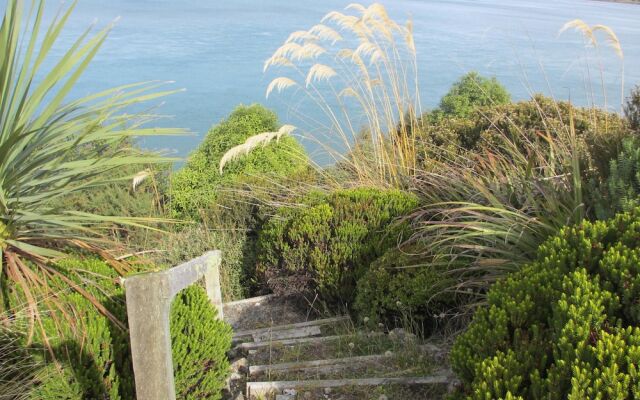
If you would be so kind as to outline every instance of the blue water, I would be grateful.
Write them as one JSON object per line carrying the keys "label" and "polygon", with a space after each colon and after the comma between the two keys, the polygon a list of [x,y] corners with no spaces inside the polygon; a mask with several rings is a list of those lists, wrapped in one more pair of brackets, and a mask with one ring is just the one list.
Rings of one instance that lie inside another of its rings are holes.
{"label": "blue water", "polygon": [[[262,73],[263,62],[294,30],[307,29],[318,22],[329,11],[343,9],[349,1],[257,0],[81,0],[62,39],[56,49],[58,54],[93,21],[100,27],[120,16],[119,21],[88,72],[79,83],[73,95],[82,95],[125,83],[150,80],[176,81],[170,87],[187,89],[166,99],[159,112],[172,117],[159,124],[189,128],[194,134],[187,137],[146,140],[146,146],[165,149],[184,157],[196,147],[210,126],[225,116],[239,103],[261,102],[277,110],[283,122],[289,122],[288,105],[279,96],[265,100],[264,92],[270,77]],[[572,31],[558,36],[559,29],[568,20],[579,18],[590,24],[604,24],[613,28],[621,40],[625,54],[626,88],[640,82],[640,5],[634,5],[587,0],[451,0],[382,0],[392,17],[402,20],[413,17],[421,81],[421,96],[425,108],[434,106],[456,78],[470,70],[497,77],[517,99],[528,98],[530,90],[548,93],[547,81],[557,98],[570,98],[577,103],[585,103],[585,51],[581,37]],[[611,50],[603,48],[605,82],[612,106],[620,107],[620,63]],[[58,7],[58,1],[48,1],[52,11]]]}

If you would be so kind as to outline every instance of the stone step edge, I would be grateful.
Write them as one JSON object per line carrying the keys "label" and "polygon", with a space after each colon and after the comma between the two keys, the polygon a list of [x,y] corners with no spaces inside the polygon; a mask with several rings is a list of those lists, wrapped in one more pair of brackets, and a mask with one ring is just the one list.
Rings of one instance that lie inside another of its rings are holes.
{"label": "stone step edge", "polygon": [[[283,346],[312,343],[320,343],[328,341],[334,341],[351,336],[353,335],[334,335],[330,336],[313,337],[290,339],[274,340],[270,342],[246,342],[238,344],[236,347],[242,350],[249,350],[258,349],[264,347]],[[380,332],[376,332],[372,334],[370,333],[367,335],[380,336],[384,334]]]}
{"label": "stone step edge", "polygon": [[429,376],[415,377],[375,378],[364,378],[329,380],[284,381],[256,382],[247,382],[246,386],[248,399],[252,396],[268,395],[275,391],[281,391],[285,389],[300,388],[325,388],[329,387],[334,388],[348,386],[364,386],[401,385],[418,385],[441,384],[449,384],[455,379],[451,371],[445,370],[441,370]]}
{"label": "stone step edge", "polygon": [[393,356],[383,354],[377,355],[359,356],[340,358],[316,360],[300,362],[292,362],[268,365],[258,365],[249,367],[249,375],[251,376],[263,372],[273,372],[277,371],[282,372],[286,372],[302,370],[318,367],[331,367],[339,365],[354,363],[358,363],[370,361],[375,361],[391,357]]}
{"label": "stone step edge", "polygon": [[273,298],[278,297],[274,294],[270,294],[266,295],[249,298],[223,303],[223,307],[243,305],[254,304],[273,299]]}
{"label": "stone step edge", "polygon": [[[326,367],[341,366],[345,364],[349,364],[382,360],[395,356],[398,353],[392,352],[389,354],[381,354],[361,356],[327,359],[314,360],[298,362],[292,362],[267,365],[257,365],[248,367],[250,376],[263,372],[271,372],[278,371],[283,372],[296,371],[320,367]],[[437,354],[443,350],[432,344],[425,344],[418,346],[424,352]]]}
{"label": "stone step edge", "polygon": [[326,325],[339,322],[351,320],[349,316],[338,316],[340,317],[335,317],[323,319],[319,319],[292,324],[280,325],[272,326],[272,327],[238,331],[234,333],[233,339],[235,340],[240,338],[249,337],[275,331],[289,330],[293,330],[297,328],[322,325]]}

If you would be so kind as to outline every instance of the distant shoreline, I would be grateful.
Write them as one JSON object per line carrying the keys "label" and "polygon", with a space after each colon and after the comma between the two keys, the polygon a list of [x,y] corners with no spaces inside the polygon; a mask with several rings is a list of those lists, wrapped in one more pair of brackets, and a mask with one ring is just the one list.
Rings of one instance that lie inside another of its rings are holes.
{"label": "distant shoreline", "polygon": [[640,5],[640,0],[597,0],[595,1],[609,2],[620,3],[629,4],[633,4]]}

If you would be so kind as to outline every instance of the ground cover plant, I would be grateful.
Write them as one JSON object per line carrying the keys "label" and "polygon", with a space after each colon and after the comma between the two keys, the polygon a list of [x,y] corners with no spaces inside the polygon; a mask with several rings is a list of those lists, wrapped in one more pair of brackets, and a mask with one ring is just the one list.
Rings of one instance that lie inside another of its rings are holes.
{"label": "ground cover plant", "polygon": [[371,262],[384,253],[386,249],[396,246],[403,227],[392,225],[395,218],[411,211],[417,204],[417,199],[412,195],[396,190],[383,190],[367,188],[356,188],[336,191],[326,194],[320,192],[311,194],[302,201],[302,207],[282,208],[264,227],[260,234],[257,272],[264,275],[264,280],[270,289],[278,293],[307,293],[317,291],[327,300],[351,303],[357,279],[364,274]]}
{"label": "ground cover plant", "polygon": [[464,383],[464,394],[471,398],[566,398],[573,399],[596,398],[636,398],[640,396],[637,363],[640,339],[637,307],[640,210],[635,209],[610,220],[594,222],[585,221],[573,227],[567,227],[540,247],[536,261],[493,286],[489,293],[487,307],[478,310],[468,330],[458,338],[451,354],[452,365]]}

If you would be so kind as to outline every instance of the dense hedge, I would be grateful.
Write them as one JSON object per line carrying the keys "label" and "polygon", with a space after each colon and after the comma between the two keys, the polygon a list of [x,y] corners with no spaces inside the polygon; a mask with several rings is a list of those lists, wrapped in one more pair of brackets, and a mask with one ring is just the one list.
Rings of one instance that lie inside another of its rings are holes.
{"label": "dense hedge", "polygon": [[[135,399],[135,392],[128,337],[128,332],[122,330],[100,313],[90,301],[73,291],[58,294],[57,301],[65,305],[65,315],[61,310],[43,318],[43,326],[56,358],[63,366],[61,373],[56,369],[48,352],[44,348],[44,343],[40,330],[36,327],[34,344],[28,347],[23,342],[24,349],[43,361],[45,366],[42,382],[34,387],[30,397],[34,399]],[[225,354],[231,345],[231,328],[225,323],[216,319],[216,311],[207,300],[202,287],[192,287],[180,293],[172,305],[171,325],[176,387],[181,398],[218,398],[228,370],[228,361]],[[77,283],[82,285],[114,315],[119,319],[126,322],[126,313],[124,293],[112,268],[103,261],[92,258],[61,260],[55,267]],[[11,301],[25,301],[17,288],[9,295]]]}
{"label": "dense hedge", "polygon": [[469,398],[576,399],[598,398],[607,399],[640,398],[640,377],[638,369],[640,358],[640,306],[637,300],[640,294],[640,208],[606,221],[584,222],[579,226],[568,227],[540,247],[538,260],[495,285],[488,294],[488,305],[477,312],[468,330],[457,339],[451,354],[452,365],[464,384],[464,392]]}
{"label": "dense hedge", "polygon": [[210,130],[201,145],[190,157],[186,165],[172,176],[171,189],[171,208],[174,216],[200,218],[200,211],[212,208],[221,186],[234,183],[240,180],[266,174],[273,176],[289,176],[306,171],[308,164],[304,149],[293,137],[283,137],[278,141],[254,150],[247,155],[225,166],[224,174],[220,174],[218,166],[221,158],[232,147],[244,143],[247,138],[262,132],[275,131],[279,128],[277,117],[273,112],[260,105],[238,106],[225,121],[224,120]]}
{"label": "dense hedge", "polygon": [[366,270],[371,262],[397,243],[401,227],[389,224],[396,218],[412,210],[417,204],[417,199],[412,195],[396,190],[382,190],[362,188],[336,191],[329,194],[314,193],[305,199],[305,205],[298,208],[282,208],[264,227],[259,237],[259,249],[258,272],[263,274],[269,287],[276,293],[292,293],[318,290],[325,298],[349,302],[353,297],[356,281]]}

